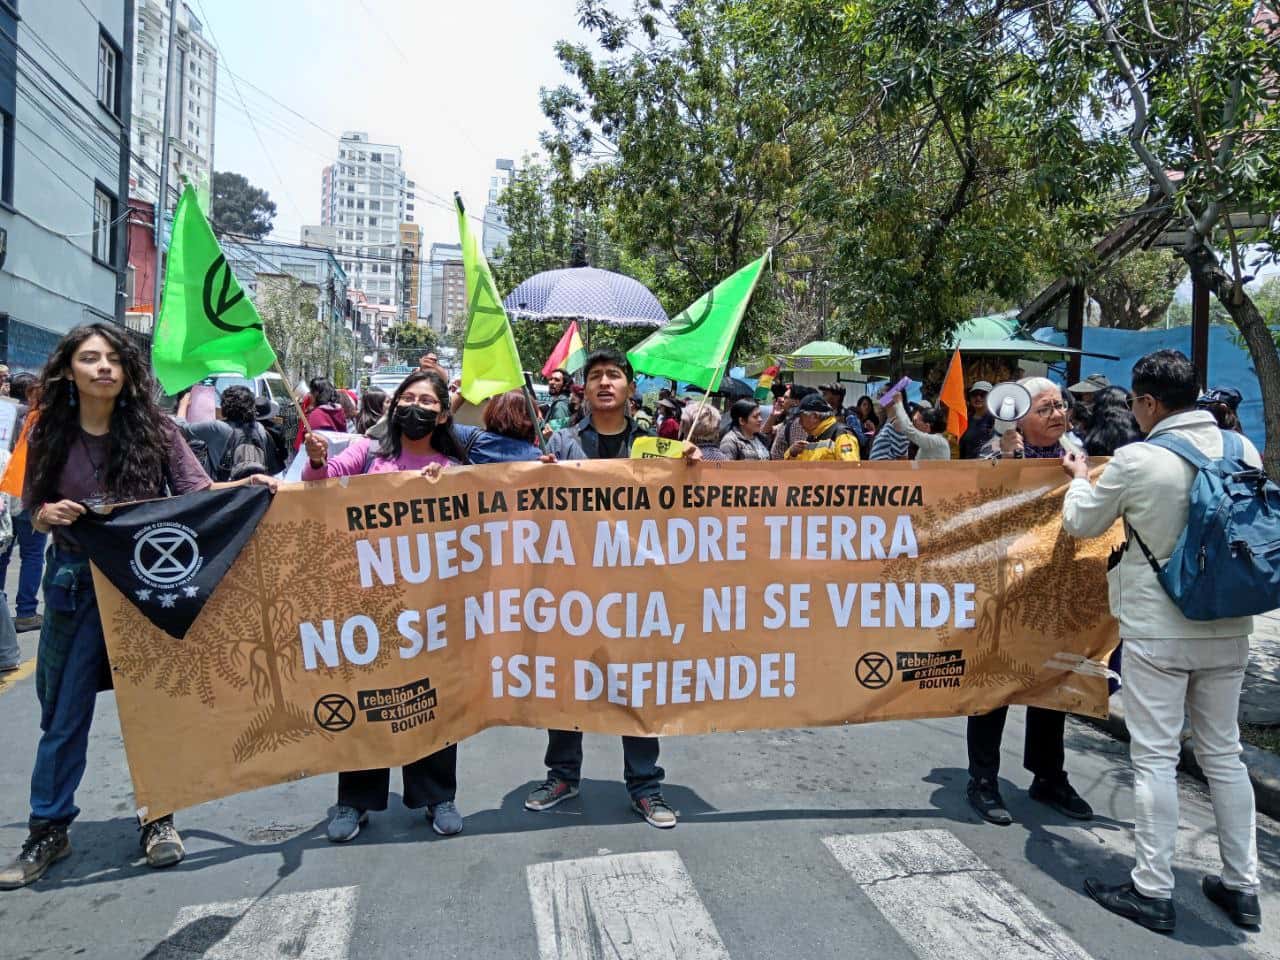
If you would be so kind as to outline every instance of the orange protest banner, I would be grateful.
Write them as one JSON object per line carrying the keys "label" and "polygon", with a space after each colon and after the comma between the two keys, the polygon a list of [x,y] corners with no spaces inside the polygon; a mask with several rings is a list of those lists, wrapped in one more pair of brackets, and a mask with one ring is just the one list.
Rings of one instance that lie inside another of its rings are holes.
{"label": "orange protest banner", "polygon": [[[410,474],[378,475],[283,488],[181,641],[160,631],[96,569],[95,578],[138,806],[146,819],[232,793],[332,771],[400,765],[497,724],[635,735],[668,735],[970,714],[1017,702],[1103,716],[1107,701],[1104,661],[1118,639],[1106,607],[1105,565],[1112,538],[1077,542],[1060,530],[1064,476],[1055,462],[781,464],[740,462],[703,464],[650,460],[450,468],[435,482]],[[177,596],[183,571],[201,566],[199,539],[174,535],[166,547],[164,576]]]}

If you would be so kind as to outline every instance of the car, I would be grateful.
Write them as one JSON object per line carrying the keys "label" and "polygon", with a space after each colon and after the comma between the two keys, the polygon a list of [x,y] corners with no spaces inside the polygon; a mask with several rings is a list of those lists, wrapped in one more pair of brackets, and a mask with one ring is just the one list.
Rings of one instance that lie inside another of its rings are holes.
{"label": "car", "polygon": [[368,387],[381,389],[390,396],[400,385],[408,374],[412,372],[414,368],[404,366],[392,368],[384,368],[377,370],[370,375]]}
{"label": "car", "polygon": [[[299,420],[288,385],[278,373],[269,371],[252,378],[234,373],[213,374],[198,382],[214,388],[219,406],[221,405],[221,397],[226,388],[234,385],[245,386],[251,390],[256,398],[265,397],[275,402],[279,410],[278,419],[284,426],[286,435],[290,435],[297,430]],[[170,410],[176,409],[176,400],[170,396],[161,405]]]}

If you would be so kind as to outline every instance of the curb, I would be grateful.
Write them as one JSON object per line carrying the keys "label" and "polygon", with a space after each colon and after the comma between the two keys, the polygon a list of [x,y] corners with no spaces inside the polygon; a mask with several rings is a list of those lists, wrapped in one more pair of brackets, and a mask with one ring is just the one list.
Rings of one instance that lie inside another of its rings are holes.
{"label": "curb", "polygon": [[[1245,765],[1254,788],[1256,808],[1259,812],[1280,820],[1280,757],[1243,742],[1241,758]],[[1130,739],[1124,717],[1122,702],[1118,696],[1113,696],[1110,705],[1110,715],[1104,719],[1083,716],[1078,718],[1106,732],[1118,741],[1126,742]],[[1178,768],[1203,782],[1207,781],[1195,755],[1189,734],[1184,731]]]}

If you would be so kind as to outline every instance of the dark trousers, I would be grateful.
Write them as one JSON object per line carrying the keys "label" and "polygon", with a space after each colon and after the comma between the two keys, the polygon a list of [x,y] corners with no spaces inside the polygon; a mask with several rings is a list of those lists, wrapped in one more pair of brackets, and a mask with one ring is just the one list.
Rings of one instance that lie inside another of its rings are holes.
{"label": "dark trousers", "polygon": [[[404,805],[412,810],[456,799],[457,744],[454,744],[403,767],[402,772]],[[366,811],[381,811],[387,809],[390,784],[390,768],[340,772],[338,786],[338,804]]]}
{"label": "dark trousers", "polygon": [[[665,772],[657,763],[660,749],[659,738],[623,736],[624,777],[627,789],[634,800],[659,794]],[[548,745],[544,761],[551,777],[563,780],[576,786],[580,782],[583,759],[583,733],[575,731],[548,730]]]}
{"label": "dark trousers", "polygon": [[[1064,774],[1064,737],[1065,713],[1037,707],[1027,707],[1023,765],[1036,776],[1053,780]],[[1002,736],[1009,707],[1001,707],[989,713],[968,718],[967,733],[969,771],[971,778],[996,780],[999,772]]]}
{"label": "dark trousers", "polygon": [[3,588],[13,550],[16,546],[20,559],[19,583],[15,606],[17,617],[30,617],[36,614],[38,606],[38,593],[41,583],[45,548],[48,535],[35,531],[32,525],[30,512],[25,510],[13,516],[14,539],[6,550],[0,553],[0,588]]}

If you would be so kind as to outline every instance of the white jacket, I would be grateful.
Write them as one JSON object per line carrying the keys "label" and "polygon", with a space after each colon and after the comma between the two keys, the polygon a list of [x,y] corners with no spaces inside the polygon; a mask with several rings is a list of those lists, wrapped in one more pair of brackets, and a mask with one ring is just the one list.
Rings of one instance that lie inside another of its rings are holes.
{"label": "white jacket", "polygon": [[[1075,537],[1097,537],[1107,531],[1122,516],[1162,564],[1169,559],[1186,525],[1195,468],[1174,453],[1145,442],[1135,442],[1119,448],[1094,485],[1087,479],[1072,479],[1064,499],[1063,527]],[[1119,621],[1122,639],[1208,639],[1246,636],[1254,630],[1251,616],[1202,622],[1186,619],[1165,592],[1137,543],[1131,543],[1120,563],[1108,572],[1110,608]],[[1222,457],[1222,434],[1210,412],[1196,410],[1168,416],[1151,431],[1150,437],[1174,431],[1213,460]],[[1261,457],[1248,439],[1242,436],[1246,462],[1260,468]]]}

